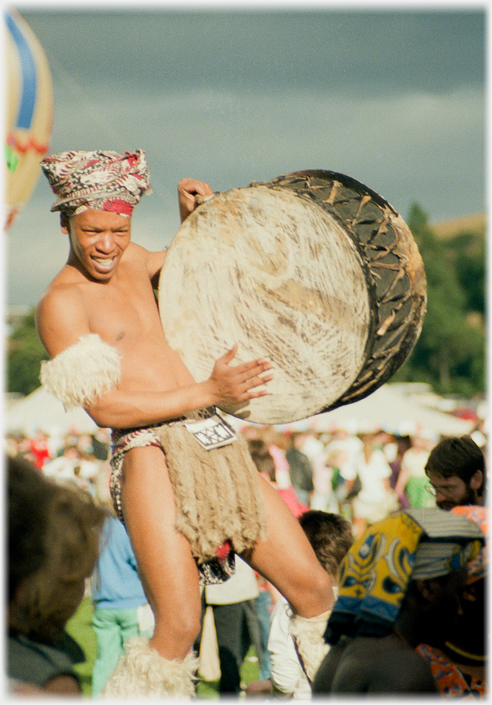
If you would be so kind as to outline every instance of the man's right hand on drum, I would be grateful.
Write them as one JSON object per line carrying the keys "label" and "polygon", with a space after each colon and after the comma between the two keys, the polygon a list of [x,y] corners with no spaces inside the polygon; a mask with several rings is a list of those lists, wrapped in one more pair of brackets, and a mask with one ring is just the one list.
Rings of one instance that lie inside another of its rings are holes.
{"label": "man's right hand on drum", "polygon": [[254,389],[272,380],[274,375],[259,376],[271,368],[271,364],[262,358],[235,366],[230,365],[237,352],[238,346],[236,345],[215,362],[213,371],[208,381],[212,388],[212,393],[217,399],[216,406],[242,403],[254,398],[267,395],[268,391],[264,389],[260,390]]}

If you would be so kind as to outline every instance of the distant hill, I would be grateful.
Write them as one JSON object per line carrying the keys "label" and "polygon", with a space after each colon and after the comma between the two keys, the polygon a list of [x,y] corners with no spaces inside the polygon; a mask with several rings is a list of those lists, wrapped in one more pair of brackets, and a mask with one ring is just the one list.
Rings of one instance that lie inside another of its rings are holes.
{"label": "distant hill", "polygon": [[486,232],[486,213],[480,213],[442,221],[435,223],[430,223],[430,226],[438,237],[447,238],[453,237],[461,233],[466,232],[473,233],[484,237]]}

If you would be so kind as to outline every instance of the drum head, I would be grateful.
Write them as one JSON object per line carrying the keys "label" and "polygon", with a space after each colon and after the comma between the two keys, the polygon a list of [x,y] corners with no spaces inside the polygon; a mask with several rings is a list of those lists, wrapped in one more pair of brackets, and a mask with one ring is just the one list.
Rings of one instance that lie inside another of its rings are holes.
{"label": "drum head", "polygon": [[159,283],[159,304],[164,331],[169,344],[181,357],[197,382],[208,380],[217,359],[238,342],[238,352],[231,365],[265,357],[272,365],[273,379],[267,386],[269,394],[241,406],[222,408],[227,412],[252,422],[267,424],[285,423],[315,415],[335,402],[350,386],[357,376],[363,363],[371,316],[366,277],[360,253],[339,222],[322,208],[286,189],[272,189],[259,184],[222,193],[198,207],[182,224],[167,254]]}

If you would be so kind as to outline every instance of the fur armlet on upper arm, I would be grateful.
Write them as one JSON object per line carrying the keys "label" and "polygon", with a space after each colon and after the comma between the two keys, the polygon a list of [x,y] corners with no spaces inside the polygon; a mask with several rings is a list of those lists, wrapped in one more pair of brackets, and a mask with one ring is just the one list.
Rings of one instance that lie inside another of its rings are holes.
{"label": "fur armlet on upper arm", "polygon": [[51,360],[42,362],[40,379],[42,384],[53,394],[61,400],[66,408],[89,405],[100,395],[117,387],[121,377],[121,356],[115,348],[101,339],[99,335],[91,333],[81,337],[77,342],[57,355]]}

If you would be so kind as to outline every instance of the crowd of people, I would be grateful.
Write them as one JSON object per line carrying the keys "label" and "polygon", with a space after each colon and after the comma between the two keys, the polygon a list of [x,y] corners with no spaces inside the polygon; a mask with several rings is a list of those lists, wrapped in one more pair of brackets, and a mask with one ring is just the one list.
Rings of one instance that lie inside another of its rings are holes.
{"label": "crowd of people", "polygon": [[[241,362],[237,341],[215,360],[208,380],[197,382],[179,354],[170,347],[160,318],[172,301],[157,301],[155,292],[165,271],[166,251],[151,252],[131,240],[133,209],[151,189],[145,152],[72,151],[46,156],[40,165],[56,198],[50,210],[59,214],[61,231],[68,239],[68,259],[42,294],[36,310],[37,331],[50,359],[41,363],[41,383],[67,407],[84,407],[99,428],[111,428],[111,451],[99,434],[82,439],[9,438],[9,684],[13,694],[34,688],[73,694],[81,691],[73,665],[81,656],[63,628],[83,597],[87,580],[91,578],[98,649],[96,690],[101,698],[192,698],[198,677],[211,653],[210,626],[213,617],[221,693],[237,693],[245,629],[260,656],[261,678],[246,691],[266,698],[313,693],[427,693],[479,697],[485,690],[484,584],[487,568],[484,452],[472,438],[433,439],[420,432],[401,438],[377,428],[337,429],[330,433],[292,432],[250,425],[237,430],[217,410],[240,407],[269,394],[276,366],[264,357]],[[209,184],[186,176],[178,183],[178,206],[182,222],[215,194]],[[231,580],[254,589],[230,595]],[[299,679],[284,679],[294,660]]]}
{"label": "crowd of people", "polygon": [[[389,531],[404,543],[401,515],[420,521],[419,509],[441,508],[476,521],[486,534],[484,445],[480,446],[469,436],[440,439],[422,431],[403,437],[377,429],[361,428],[358,433],[335,427],[331,432],[293,431],[270,426],[245,425],[241,429],[258,472],[273,486],[304,530],[322,566],[330,575],[340,600],[338,572],[344,556],[372,536]],[[221,584],[205,586],[202,591],[202,630],[193,647],[201,662],[197,677],[217,680],[221,695],[236,695],[245,690],[248,696],[310,698],[312,693],[345,692],[348,684],[334,677],[346,635],[321,647],[319,671],[307,672],[289,628],[289,603],[271,583],[236,556],[236,574]],[[94,435],[71,433],[60,439],[37,430],[29,435],[10,436],[5,440],[9,462],[17,462],[25,474],[29,467],[36,481],[47,479],[49,486],[80,492],[105,513],[104,525],[100,527],[100,554],[92,557],[92,570],[85,572],[85,593],[93,602],[93,624],[99,649],[93,672],[92,696],[100,696],[129,639],[153,634],[154,620],[139,575],[137,562],[127,532],[114,515],[109,490],[110,435],[102,428]],[[451,640],[440,635],[444,624],[449,624],[452,605],[448,598],[441,622],[403,643],[419,656],[413,672],[403,651],[411,689],[404,677],[392,687],[427,692],[440,691],[445,697],[472,692],[476,698],[485,695],[486,634],[484,630],[485,560],[482,556],[476,575],[460,586],[462,608]],[[20,671],[8,672],[21,688],[63,688],[53,669],[39,668],[39,679]],[[244,686],[240,676],[241,665],[252,644],[259,662],[259,680]],[[372,663],[374,643],[364,641],[383,637],[363,635],[350,647],[361,663]],[[18,635],[18,624],[11,624],[13,654],[28,637],[48,650],[54,643],[33,631]],[[408,607],[411,623],[417,624],[419,601],[412,591],[413,603],[404,591],[398,620],[403,621]],[[73,643],[69,650],[73,663],[62,665],[71,693],[77,677],[72,664],[85,659]],[[384,640],[377,644],[394,654],[394,625],[385,625]],[[423,621],[428,627],[430,614],[437,615],[435,601],[430,602]],[[414,576],[408,576],[405,589],[417,590]],[[378,692],[380,681],[362,687]],[[397,517],[399,524],[389,528],[384,523]],[[422,661],[430,667],[417,678]],[[11,511],[19,511],[19,502],[12,500]],[[388,683],[388,673],[381,676]]]}
{"label": "crowd of people", "polygon": [[[425,470],[429,457],[439,440],[439,435],[417,428],[403,436],[375,427],[335,427],[331,432],[299,431],[251,424],[241,426],[241,434],[247,439],[250,453],[259,471],[272,484],[296,517],[308,508],[340,513],[352,523],[357,537],[370,525],[398,509],[435,507],[437,485]],[[93,434],[78,434],[76,429],[64,436],[48,434],[38,428],[29,432],[9,435],[6,439],[7,455],[23,457],[52,479],[71,481],[85,489],[103,505],[111,503],[109,487],[111,435],[108,429],[99,429]],[[478,431],[471,435],[470,447],[461,451],[481,458],[485,448],[485,436]],[[436,506],[447,509],[447,497],[441,497]],[[472,490],[467,502],[475,498]],[[437,472],[442,473],[442,468],[438,465]]]}
{"label": "crowd of people", "polygon": [[6,452],[11,457],[21,457],[42,471],[43,475],[54,480],[71,482],[85,489],[102,505],[110,503],[109,483],[110,469],[109,460],[110,434],[107,429],[99,429],[93,434],[79,434],[75,428],[65,435],[57,433],[48,433],[40,429],[34,429],[23,432],[6,436]]}

